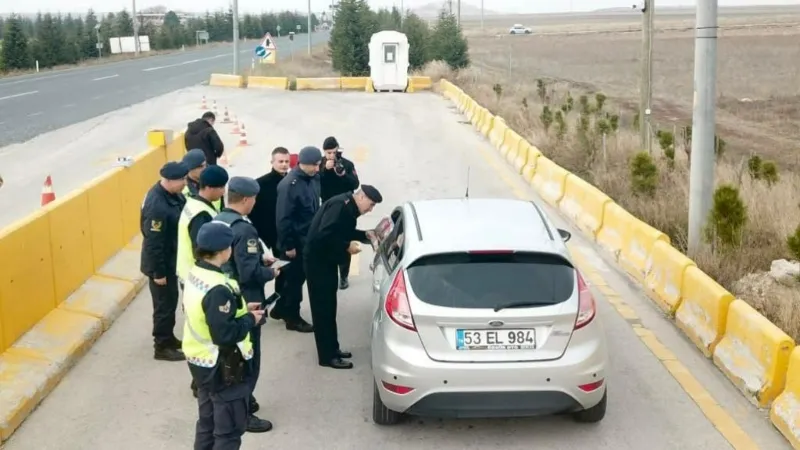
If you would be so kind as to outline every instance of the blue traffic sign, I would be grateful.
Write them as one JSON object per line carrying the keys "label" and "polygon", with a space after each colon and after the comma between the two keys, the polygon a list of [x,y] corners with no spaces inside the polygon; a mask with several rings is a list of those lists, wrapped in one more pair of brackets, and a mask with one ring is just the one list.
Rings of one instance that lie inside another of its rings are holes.
{"label": "blue traffic sign", "polygon": [[263,58],[267,56],[267,49],[263,46],[260,45],[256,47],[255,51],[255,55],[261,58]]}

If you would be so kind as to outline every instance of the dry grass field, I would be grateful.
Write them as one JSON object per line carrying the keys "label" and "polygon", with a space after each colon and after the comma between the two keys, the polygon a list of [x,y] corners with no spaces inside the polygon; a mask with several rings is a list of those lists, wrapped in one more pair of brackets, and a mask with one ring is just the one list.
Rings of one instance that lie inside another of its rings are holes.
{"label": "dry grass field", "polygon": [[[677,248],[685,250],[688,209],[688,166],[683,147],[676,145],[676,165],[670,169],[659,149],[654,156],[659,169],[659,181],[655,198],[631,194],[629,160],[639,150],[638,131],[632,127],[638,99],[639,54],[641,49],[640,14],[619,14],[599,17],[529,17],[487,18],[482,31],[477,20],[464,20],[473,67],[454,75],[435,62],[425,70],[429,75],[450,77],[482,104],[506,119],[509,125],[561,165],[595,184],[633,214],[668,234]],[[800,10],[762,13],[721,14],[718,67],[718,135],[727,142],[725,153],[718,163],[717,184],[730,183],[739,188],[748,211],[748,221],[740,248],[729,250],[705,250],[694,257],[700,267],[737,295],[746,300],[795,338],[800,340],[800,288],[774,283],[765,273],[773,260],[789,257],[785,239],[800,223],[800,178],[796,173],[800,159]],[[657,127],[669,131],[691,123],[693,72],[693,15],[656,15],[654,46],[654,122]],[[774,186],[750,179],[744,160],[754,153],[777,163],[781,180]],[[546,103],[555,112],[566,102],[567,95],[574,98],[576,107],[566,116],[566,136],[558,137],[553,125],[546,131],[539,117]],[[608,96],[602,114],[594,113],[588,133],[578,134],[579,97],[586,94],[593,105],[596,92]],[[607,113],[620,116],[618,131],[607,133],[605,141],[594,125]],[[507,29],[516,22],[534,28],[531,36],[508,36]],[[540,79],[546,85],[543,99],[536,85]],[[503,88],[498,96],[494,85]]]}

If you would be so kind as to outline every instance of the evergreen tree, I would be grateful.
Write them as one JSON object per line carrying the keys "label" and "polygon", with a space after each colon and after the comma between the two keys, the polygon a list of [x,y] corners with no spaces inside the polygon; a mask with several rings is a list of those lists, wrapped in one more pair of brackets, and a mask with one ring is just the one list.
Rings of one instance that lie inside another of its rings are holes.
{"label": "evergreen tree", "polygon": [[336,9],[336,24],[331,34],[329,45],[329,53],[332,59],[333,68],[338,71],[344,76],[363,76],[369,74],[369,42],[372,35],[378,28],[378,23],[375,15],[369,8],[365,0],[341,0]]}
{"label": "evergreen tree", "polygon": [[442,10],[433,32],[432,40],[433,44],[432,53],[433,59],[445,61],[453,70],[455,70],[467,67],[470,63],[468,52],[468,45],[465,39],[454,15]]}
{"label": "evergreen tree", "polygon": [[22,20],[19,16],[13,15],[4,22],[4,30],[2,46],[2,58],[0,58],[2,64],[0,67],[3,71],[27,69],[31,67],[32,63],[28,40],[23,31]]}
{"label": "evergreen tree", "polygon": [[431,32],[426,22],[414,13],[408,13],[403,23],[403,32],[407,35],[409,46],[409,65],[411,70],[416,70],[420,69],[431,60],[431,54],[429,46]]}
{"label": "evergreen tree", "polygon": [[133,36],[134,32],[133,20],[131,16],[126,10],[122,10],[115,18],[114,27],[115,37],[124,37]]}

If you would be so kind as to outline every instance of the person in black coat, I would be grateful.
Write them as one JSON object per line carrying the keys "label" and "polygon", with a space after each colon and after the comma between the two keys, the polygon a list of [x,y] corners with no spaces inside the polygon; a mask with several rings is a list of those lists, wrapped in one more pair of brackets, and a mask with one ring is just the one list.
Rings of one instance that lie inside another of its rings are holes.
{"label": "person in black coat", "polygon": [[186,149],[192,149],[199,148],[206,154],[206,163],[209,165],[217,165],[217,159],[224,154],[224,144],[214,128],[215,118],[215,114],[209,111],[203,114],[202,117],[192,122],[188,123],[184,138]]}
{"label": "person in black coat", "polygon": [[140,228],[143,238],[141,255],[140,270],[149,280],[149,287],[154,307],[153,318],[154,358],[158,360],[171,361],[180,361],[185,359],[180,349],[182,344],[174,335],[175,315],[179,298],[178,283],[176,269],[177,259],[178,223],[181,212],[185,204],[185,198],[181,193],[185,186],[188,168],[184,163],[168,162],[160,170],[161,180],[148,191],[142,205],[140,219]]}
{"label": "person in black coat", "polygon": [[336,320],[337,306],[337,269],[343,257],[361,252],[360,248],[355,241],[369,243],[370,233],[356,229],[358,217],[371,211],[375,205],[382,202],[382,196],[376,188],[364,184],[356,194],[346,193],[335,196],[323,204],[311,223],[304,252],[305,271],[307,275],[308,289],[319,365],[339,369],[350,369],[354,364],[344,360],[352,357],[351,353],[341,349],[338,340],[338,332]]}
{"label": "person in black coat", "polygon": [[[351,193],[357,189],[360,183],[354,164],[346,158],[342,157],[342,153],[337,140],[335,137],[327,137],[323,144],[324,158],[320,166],[321,201],[324,202],[337,195],[345,193]],[[339,284],[339,289],[346,289],[350,286],[348,281],[351,259],[348,253],[343,259],[339,267],[339,273],[340,277]]]}
{"label": "person in black coat", "polygon": [[276,213],[277,195],[277,187],[281,180],[286,176],[289,171],[290,152],[285,147],[277,147],[271,152],[271,171],[256,179],[260,189],[256,198],[256,202],[251,212],[248,216],[258,232],[259,237],[274,254],[278,253],[276,249],[277,241]]}

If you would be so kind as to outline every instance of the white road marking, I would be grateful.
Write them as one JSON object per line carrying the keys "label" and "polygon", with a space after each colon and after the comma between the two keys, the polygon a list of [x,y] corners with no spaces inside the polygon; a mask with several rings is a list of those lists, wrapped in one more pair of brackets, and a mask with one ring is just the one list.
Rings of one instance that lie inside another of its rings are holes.
{"label": "white road marking", "polygon": [[185,65],[192,64],[199,62],[217,59],[225,57],[229,57],[231,55],[226,54],[218,55],[213,57],[203,58],[185,61],[178,63],[161,66],[151,67],[141,71],[147,72],[159,70],[167,68],[177,67]]}
{"label": "white road marking", "polygon": [[37,113],[32,113],[27,116],[29,117],[33,117],[38,116],[43,114],[43,112],[35,112]]}
{"label": "white road marking", "polygon": [[95,78],[91,81],[99,81],[108,79],[115,78],[119,76],[118,74],[114,74],[114,75],[107,76],[96,78]]}
{"label": "white road marking", "polygon": [[8,96],[0,97],[0,101],[19,97],[36,94],[40,91],[36,90],[38,91],[33,91],[22,93],[10,95]]}

